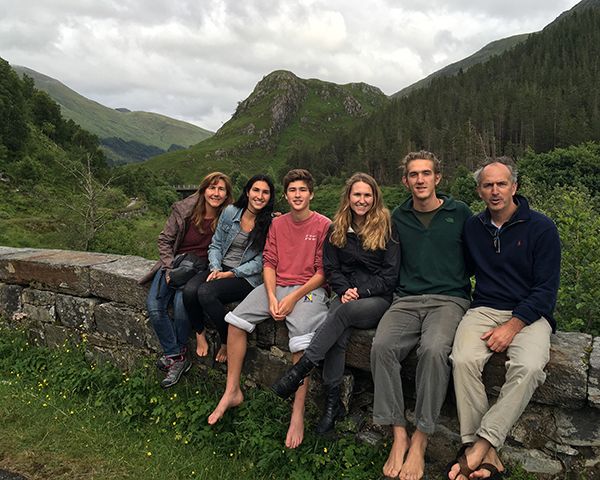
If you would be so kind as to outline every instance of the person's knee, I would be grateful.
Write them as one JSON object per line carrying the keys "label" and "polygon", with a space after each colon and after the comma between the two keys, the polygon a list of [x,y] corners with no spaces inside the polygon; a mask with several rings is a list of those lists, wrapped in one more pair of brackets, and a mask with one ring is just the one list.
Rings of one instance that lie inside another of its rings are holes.
{"label": "person's knee", "polygon": [[472,351],[468,349],[458,348],[454,347],[449,358],[452,365],[452,368],[456,371],[478,371],[478,365],[475,356]]}
{"label": "person's knee", "polygon": [[436,364],[447,364],[451,351],[451,346],[447,345],[442,342],[422,342],[417,351],[418,361],[420,362],[424,361]]}
{"label": "person's knee", "polygon": [[216,297],[214,293],[214,289],[212,287],[209,283],[205,283],[201,285],[196,289],[196,296],[197,300],[201,305],[215,301]]}
{"label": "person's knee", "polygon": [[389,360],[396,357],[397,355],[395,342],[392,342],[390,338],[383,335],[376,335],[373,341],[371,349],[371,362],[377,362]]}
{"label": "person's knee", "polygon": [[545,379],[546,375],[544,371],[545,363],[534,360],[532,361],[514,361],[510,360],[507,364],[509,375],[516,375],[521,379],[525,381],[531,381],[537,383],[542,383]]}

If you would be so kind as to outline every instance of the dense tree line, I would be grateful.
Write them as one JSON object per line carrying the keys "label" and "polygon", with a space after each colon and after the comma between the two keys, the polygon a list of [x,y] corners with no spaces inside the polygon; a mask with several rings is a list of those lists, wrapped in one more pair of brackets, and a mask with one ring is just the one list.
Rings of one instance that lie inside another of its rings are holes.
{"label": "dense tree line", "polygon": [[574,12],[506,52],[455,76],[438,78],[429,87],[418,90],[403,98],[395,99],[348,134],[339,137],[321,151],[298,151],[289,159],[288,165],[303,165],[320,174],[322,180],[366,169],[383,183],[393,184],[399,181],[398,161],[407,151],[424,148],[436,152],[446,165],[446,172],[452,176],[459,164],[470,169],[483,157],[506,154],[518,158],[528,149],[541,152],[590,140],[600,140],[600,8]]}

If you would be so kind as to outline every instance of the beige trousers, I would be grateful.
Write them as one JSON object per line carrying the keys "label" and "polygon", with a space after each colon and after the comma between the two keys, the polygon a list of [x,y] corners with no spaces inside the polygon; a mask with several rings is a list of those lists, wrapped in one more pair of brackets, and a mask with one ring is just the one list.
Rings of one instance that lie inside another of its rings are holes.
{"label": "beige trousers", "polygon": [[493,309],[486,307],[468,309],[457,330],[450,359],[453,365],[453,377],[462,443],[476,442],[477,436],[486,439],[496,448],[502,446],[508,433],[520,416],[529,402],[536,388],[543,383],[546,377],[544,368],[549,359],[550,337],[552,330],[550,324],[542,317],[532,324],[524,327],[514,338],[507,350],[506,378],[496,403],[490,408],[482,379],[483,368],[493,353],[480,337],[489,330],[505,323],[512,317],[512,312]]}

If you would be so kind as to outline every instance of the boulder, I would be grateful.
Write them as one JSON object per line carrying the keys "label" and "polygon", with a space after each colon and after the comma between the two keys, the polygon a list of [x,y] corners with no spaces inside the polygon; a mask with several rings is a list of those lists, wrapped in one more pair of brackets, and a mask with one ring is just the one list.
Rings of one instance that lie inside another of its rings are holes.
{"label": "boulder", "polygon": [[129,256],[120,256],[109,262],[97,264],[90,267],[90,291],[93,296],[117,302],[125,303],[138,308],[145,308],[148,291],[149,286],[141,286],[137,283],[144,275],[148,273],[156,262],[139,257]]}

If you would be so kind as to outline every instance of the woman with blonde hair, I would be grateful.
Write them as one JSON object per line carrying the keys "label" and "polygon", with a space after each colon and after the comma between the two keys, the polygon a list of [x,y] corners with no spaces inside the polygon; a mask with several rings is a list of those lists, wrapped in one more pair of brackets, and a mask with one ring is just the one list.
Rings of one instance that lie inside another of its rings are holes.
{"label": "woman with blonde hair", "polygon": [[[157,361],[157,368],[167,373],[160,384],[162,388],[168,388],[176,384],[184,373],[190,369],[191,364],[186,357],[187,344],[190,331],[190,322],[183,301],[182,287],[197,271],[206,270],[208,266],[208,249],[222,210],[232,202],[232,186],[228,176],[220,172],[214,172],[207,175],[200,184],[197,192],[186,198],[173,204],[171,213],[158,238],[159,260],[152,269],[139,283],[147,283],[152,281],[147,300],[147,309],[150,320],[163,350],[163,354]],[[172,307],[172,320],[169,315],[169,307]]]}
{"label": "woman with blonde hair", "polygon": [[356,173],[347,181],[324,247],[323,262],[328,284],[335,294],[332,300],[328,316],[313,338],[300,361],[285,373],[272,387],[276,394],[284,398],[294,393],[315,366],[323,361],[323,380],[327,393],[324,413],[316,429],[317,433],[323,434],[333,430],[336,419],[344,415],[345,411],[340,396],[340,386],[343,376],[345,361],[345,351],[352,328],[367,329],[375,328],[383,314],[390,305],[399,270],[400,258],[399,240],[391,222],[389,211],[384,205],[380,188],[372,176],[364,173]]}

